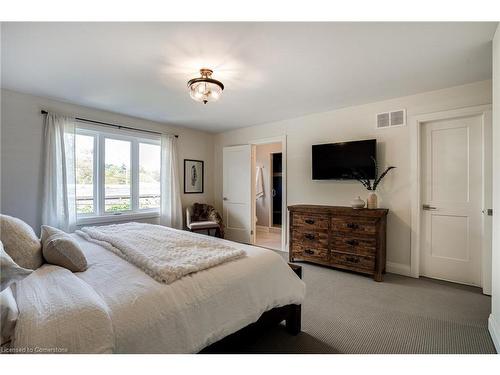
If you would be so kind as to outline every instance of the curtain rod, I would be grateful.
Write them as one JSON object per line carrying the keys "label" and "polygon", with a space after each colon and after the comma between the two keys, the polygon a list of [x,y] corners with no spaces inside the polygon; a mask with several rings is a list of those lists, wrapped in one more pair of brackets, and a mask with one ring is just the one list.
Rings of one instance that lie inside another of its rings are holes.
{"label": "curtain rod", "polygon": [[[141,129],[125,126],[109,123],[82,118],[76,117],[75,120],[85,122],[103,125],[106,126],[114,127],[120,129],[124,129],[142,132],[153,134],[161,135],[163,133],[152,131]],[[41,110],[41,114],[45,115],[49,112],[45,110]],[[177,135],[173,135],[177,138],[180,137]]]}

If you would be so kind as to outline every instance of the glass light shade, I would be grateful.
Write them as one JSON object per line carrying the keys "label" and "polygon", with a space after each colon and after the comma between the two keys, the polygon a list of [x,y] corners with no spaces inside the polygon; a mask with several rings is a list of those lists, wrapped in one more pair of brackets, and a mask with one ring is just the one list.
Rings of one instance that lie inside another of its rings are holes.
{"label": "glass light shade", "polygon": [[201,77],[193,79],[188,82],[188,86],[190,91],[190,95],[193,100],[205,103],[210,102],[215,102],[221,97],[224,86],[220,81],[215,80],[211,78],[212,71],[208,69],[200,69]]}
{"label": "glass light shade", "polygon": [[190,88],[190,94],[191,98],[197,101],[202,102],[212,102],[217,101],[220,97],[222,93],[222,88],[216,84],[208,82],[199,82],[191,85]]}

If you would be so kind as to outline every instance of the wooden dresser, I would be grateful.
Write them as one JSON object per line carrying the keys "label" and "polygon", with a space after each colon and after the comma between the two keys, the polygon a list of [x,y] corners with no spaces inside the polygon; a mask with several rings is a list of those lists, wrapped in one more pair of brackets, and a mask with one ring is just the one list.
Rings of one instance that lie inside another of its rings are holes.
{"label": "wooden dresser", "polygon": [[293,205],[288,207],[290,214],[290,225],[289,256],[290,262],[299,261],[305,261],[372,275],[375,281],[382,281],[386,260],[386,225],[387,209],[353,209],[349,207],[308,205]]}

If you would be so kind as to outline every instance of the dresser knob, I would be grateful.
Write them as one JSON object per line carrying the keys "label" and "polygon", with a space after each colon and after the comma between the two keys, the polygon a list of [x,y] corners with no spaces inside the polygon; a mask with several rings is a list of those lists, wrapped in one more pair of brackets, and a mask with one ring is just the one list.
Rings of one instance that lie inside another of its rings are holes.
{"label": "dresser knob", "polygon": [[359,263],[360,260],[358,258],[350,257],[346,257],[346,259],[348,262],[355,263]]}
{"label": "dresser knob", "polygon": [[310,240],[314,240],[315,236],[313,234],[307,233],[305,234],[304,235],[305,238]]}
{"label": "dresser knob", "polygon": [[360,243],[356,240],[348,240],[346,241],[345,241],[348,245],[355,246],[356,246]]}
{"label": "dresser knob", "polygon": [[304,253],[312,255],[313,253],[314,255],[314,251],[309,249],[305,249],[307,250],[304,250]]}
{"label": "dresser knob", "polygon": [[348,223],[347,226],[348,228],[353,229],[358,229],[359,227],[359,225],[355,223]]}
{"label": "dresser knob", "polygon": [[316,222],[312,219],[305,219],[305,223],[309,224],[313,224]]}

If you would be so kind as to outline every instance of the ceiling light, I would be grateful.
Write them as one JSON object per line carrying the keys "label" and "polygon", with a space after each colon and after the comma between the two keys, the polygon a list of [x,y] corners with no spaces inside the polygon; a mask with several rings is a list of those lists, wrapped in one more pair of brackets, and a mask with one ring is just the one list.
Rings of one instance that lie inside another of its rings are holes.
{"label": "ceiling light", "polygon": [[208,102],[214,102],[218,100],[221,96],[224,89],[224,85],[219,81],[211,78],[213,71],[209,69],[204,68],[200,69],[200,73],[201,77],[189,80],[187,84],[190,91],[190,97],[196,101],[202,102],[205,104]]}

